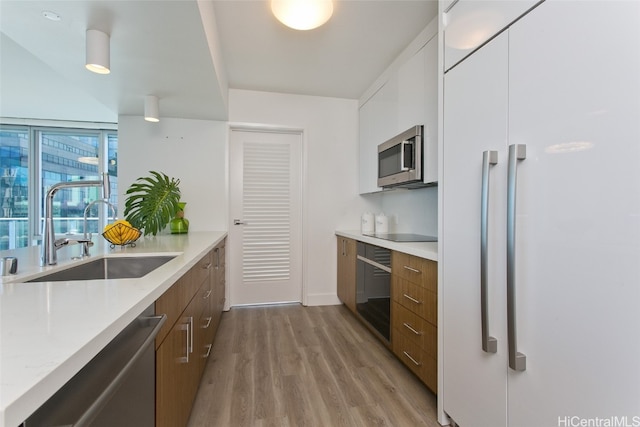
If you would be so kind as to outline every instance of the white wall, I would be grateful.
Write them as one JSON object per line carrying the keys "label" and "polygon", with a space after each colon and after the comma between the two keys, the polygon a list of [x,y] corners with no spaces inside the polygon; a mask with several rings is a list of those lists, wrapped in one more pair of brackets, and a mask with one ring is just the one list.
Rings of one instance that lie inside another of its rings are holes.
{"label": "white wall", "polygon": [[303,129],[305,167],[304,200],[304,256],[303,275],[306,286],[306,305],[338,304],[336,289],[336,229],[358,229],[360,214],[368,208],[366,200],[358,195],[358,142],[358,101],[353,100],[238,90],[231,89],[229,99],[229,119],[232,124],[248,124]]}
{"label": "white wall", "polygon": [[181,200],[187,203],[184,216],[190,220],[190,231],[206,231],[227,230],[227,122],[165,118],[158,123],[148,123],[140,116],[120,116],[118,130],[118,181],[120,206],[124,209],[125,191],[138,177],[147,176],[151,170],[161,172],[180,180]]}
{"label": "white wall", "polygon": [[398,189],[364,195],[362,197],[370,202],[373,207],[372,212],[376,214],[382,212],[389,218],[389,233],[412,233],[433,236],[437,236],[438,226],[437,222],[438,204],[437,186],[412,190]]}

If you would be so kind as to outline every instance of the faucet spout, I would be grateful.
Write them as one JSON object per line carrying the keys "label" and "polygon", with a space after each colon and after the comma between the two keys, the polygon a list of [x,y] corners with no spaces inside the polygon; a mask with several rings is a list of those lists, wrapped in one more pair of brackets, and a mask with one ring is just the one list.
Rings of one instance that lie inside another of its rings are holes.
{"label": "faucet spout", "polygon": [[41,266],[52,265],[57,264],[57,250],[65,244],[56,245],[56,241],[55,236],[53,220],[53,199],[55,195],[60,189],[67,188],[90,187],[98,187],[102,188],[103,198],[108,196],[110,192],[109,178],[107,173],[102,173],[102,180],[88,180],[82,181],[60,182],[55,184],[49,188],[45,198],[45,216],[43,228],[43,238],[41,252]]}
{"label": "faucet spout", "polygon": [[86,207],[84,211],[84,231],[83,240],[90,242],[90,244],[85,243],[81,241],[80,243],[84,243],[82,256],[85,257],[90,255],[89,251],[89,247],[93,245],[91,241],[92,235],[88,231],[88,216],[90,208],[95,204],[99,203],[103,203],[111,209],[113,219],[116,220],[117,214],[117,209],[113,204],[109,202],[107,196],[103,199],[97,199],[89,203]]}

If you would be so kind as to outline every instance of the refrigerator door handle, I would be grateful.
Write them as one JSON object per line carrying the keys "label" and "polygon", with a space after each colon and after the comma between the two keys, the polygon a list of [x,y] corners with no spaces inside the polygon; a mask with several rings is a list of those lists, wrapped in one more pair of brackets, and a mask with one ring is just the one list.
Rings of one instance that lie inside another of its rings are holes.
{"label": "refrigerator door handle", "polygon": [[482,351],[489,353],[497,353],[497,339],[489,335],[488,304],[488,224],[490,167],[497,164],[498,160],[498,151],[483,151],[482,174],[481,203],[480,250],[480,286]]}
{"label": "refrigerator door handle", "polygon": [[513,144],[509,146],[508,165],[507,192],[507,287],[507,316],[508,338],[509,367],[516,371],[522,371],[526,370],[526,355],[517,351],[516,301],[516,252],[515,248],[516,238],[516,204],[517,182],[517,161],[526,159],[526,145],[522,144]]}

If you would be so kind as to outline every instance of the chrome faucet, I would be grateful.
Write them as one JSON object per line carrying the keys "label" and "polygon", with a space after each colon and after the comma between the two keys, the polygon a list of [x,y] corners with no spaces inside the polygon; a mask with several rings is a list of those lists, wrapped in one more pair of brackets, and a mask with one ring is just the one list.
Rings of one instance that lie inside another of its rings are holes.
{"label": "chrome faucet", "polygon": [[[91,233],[88,233],[88,223],[87,221],[90,208],[95,204],[99,203],[103,203],[111,208],[114,220],[116,219],[117,215],[117,209],[113,204],[108,201],[108,197],[103,199],[97,199],[89,203],[86,207],[84,211],[84,230],[83,241],[78,243],[83,243],[83,248],[82,257],[90,256],[89,247],[93,246],[92,237]],[[85,241],[90,243],[85,243]]]}
{"label": "chrome faucet", "polygon": [[43,229],[43,238],[41,252],[41,266],[52,265],[57,264],[57,250],[64,246],[71,244],[84,244],[84,252],[88,253],[88,248],[92,243],[90,239],[73,239],[63,238],[56,241],[53,220],[53,198],[57,191],[64,188],[93,187],[102,187],[102,197],[107,200],[110,196],[110,185],[108,173],[103,173],[103,178],[99,180],[75,181],[55,183],[49,190],[46,195],[45,206],[45,217]]}

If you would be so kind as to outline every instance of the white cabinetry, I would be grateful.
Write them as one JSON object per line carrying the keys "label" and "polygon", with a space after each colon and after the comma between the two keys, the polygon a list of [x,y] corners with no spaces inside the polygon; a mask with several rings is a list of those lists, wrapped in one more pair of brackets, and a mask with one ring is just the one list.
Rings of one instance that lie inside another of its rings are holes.
{"label": "white cabinetry", "polygon": [[541,0],[498,1],[492,0],[460,0],[454,3],[450,1],[443,1],[441,6],[446,12],[443,20],[445,25],[444,38],[444,69],[448,70],[477,48],[499,32]]}
{"label": "white cabinetry", "polygon": [[[444,75],[443,216],[441,248],[443,318],[443,380],[441,396],[444,411],[462,427],[491,426],[529,427],[588,424],[592,420],[624,420],[626,426],[640,421],[640,287],[640,126],[640,3],[624,1],[572,2],[548,0]],[[496,164],[488,164],[487,264],[487,336],[496,339],[496,352],[483,352],[481,326],[481,202],[483,151],[495,151]],[[524,159],[512,161],[518,179],[509,184],[508,146],[520,144]],[[527,361],[514,370],[509,364],[510,343]],[[514,198],[514,210],[508,210],[508,190]]]}
{"label": "white cabinetry", "polygon": [[377,185],[377,146],[413,126],[424,125],[424,181],[428,183],[437,182],[437,37],[434,37],[403,64],[398,69],[370,99],[360,107],[359,176],[359,188],[361,194],[374,192],[382,190]]}
{"label": "white cabinetry", "polygon": [[398,78],[390,78],[359,110],[360,131],[359,152],[359,188],[361,194],[374,192],[382,190],[377,185],[377,145],[395,136],[397,132]]}

